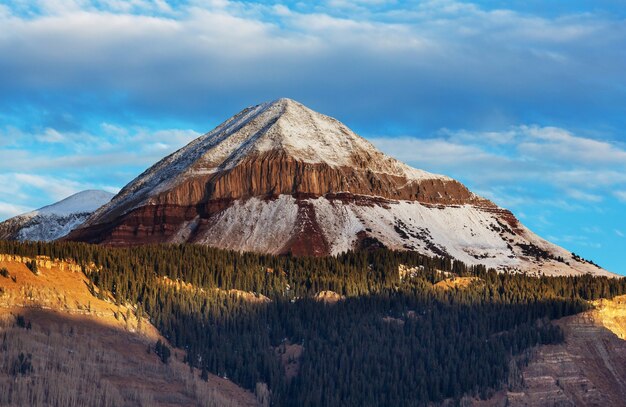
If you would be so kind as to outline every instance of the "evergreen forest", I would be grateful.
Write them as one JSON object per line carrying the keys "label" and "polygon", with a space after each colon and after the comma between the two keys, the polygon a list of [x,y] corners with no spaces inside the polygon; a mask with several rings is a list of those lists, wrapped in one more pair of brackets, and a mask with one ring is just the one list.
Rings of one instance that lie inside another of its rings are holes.
{"label": "evergreen forest", "polygon": [[[198,369],[220,375],[250,390],[266,383],[274,406],[417,406],[459,399],[465,395],[485,398],[508,383],[511,370],[534,345],[562,342],[564,333],[551,321],[587,310],[592,300],[626,294],[626,280],[587,276],[565,277],[534,277],[521,274],[499,273],[481,266],[469,266],[445,257],[432,258],[413,252],[400,252],[383,249],[345,253],[334,257],[295,257],[233,252],[195,245],[163,245],[117,248],[66,242],[26,243],[0,241],[0,253],[33,257],[42,255],[79,263],[92,283],[93,294],[113,302],[135,304],[138,317],[148,318],[175,347],[187,350],[186,362]],[[287,374],[281,351],[296,344],[302,353],[286,359],[297,368],[296,374]],[[471,284],[443,289],[434,285],[443,279],[472,277]],[[324,290],[334,291],[343,298],[334,302],[321,301],[314,296]],[[413,271],[401,277],[399,267]],[[252,299],[232,290],[253,293]]]}

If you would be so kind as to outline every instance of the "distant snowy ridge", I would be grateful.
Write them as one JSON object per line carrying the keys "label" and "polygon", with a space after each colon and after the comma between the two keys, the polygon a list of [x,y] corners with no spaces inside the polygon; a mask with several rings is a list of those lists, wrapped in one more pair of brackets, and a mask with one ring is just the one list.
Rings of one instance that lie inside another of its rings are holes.
{"label": "distant snowy ridge", "polygon": [[30,241],[48,241],[55,240],[66,235],[71,231],[82,224],[94,211],[111,200],[114,195],[106,191],[94,190],[87,190],[75,194],[58,202],[12,218],[0,223],[0,238],[9,240]]}

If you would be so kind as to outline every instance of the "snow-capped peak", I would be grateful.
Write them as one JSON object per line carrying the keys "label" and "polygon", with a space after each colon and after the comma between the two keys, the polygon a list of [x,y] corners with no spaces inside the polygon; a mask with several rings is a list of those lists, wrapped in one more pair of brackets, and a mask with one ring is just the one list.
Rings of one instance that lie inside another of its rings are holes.
{"label": "snow-capped peak", "polygon": [[64,236],[84,222],[92,212],[110,201],[114,194],[98,190],[87,190],[75,194],[58,202],[12,218],[0,223],[0,239],[19,240],[48,241],[57,239]]}
{"label": "snow-capped peak", "polygon": [[90,213],[107,203],[113,198],[114,194],[106,191],[98,190],[85,190],[72,195],[60,201],[50,205],[45,206],[41,208],[23,215],[22,216],[50,215],[63,216],[79,213]]}
{"label": "snow-capped peak", "polygon": [[322,163],[335,167],[359,165],[366,164],[370,171],[408,177],[413,179],[432,178],[449,178],[414,169],[380,152],[368,141],[352,132],[348,127],[334,118],[318,113],[291,99],[281,98],[276,100],[248,108],[200,138],[197,146],[204,150],[201,160],[196,167],[196,171],[210,171],[227,169],[233,167],[245,156],[278,150],[284,151],[293,158],[306,163]]}
{"label": "snow-capped peak", "polygon": [[235,168],[243,159],[273,152],[281,152],[299,162],[326,165],[333,167],[351,167],[361,168],[370,172],[405,178],[409,182],[433,179],[449,181],[448,177],[412,168],[405,164],[380,152],[368,141],[352,132],[348,127],[334,118],[318,113],[291,99],[281,98],[276,100],[249,107],[224,122],[211,131],[197,138],[184,147],[155,164],[130,183],[107,205],[96,212],[92,218],[96,218],[105,213],[115,216],[121,215],[116,209],[128,210],[150,202],[150,198],[170,189],[190,178],[209,175]]}

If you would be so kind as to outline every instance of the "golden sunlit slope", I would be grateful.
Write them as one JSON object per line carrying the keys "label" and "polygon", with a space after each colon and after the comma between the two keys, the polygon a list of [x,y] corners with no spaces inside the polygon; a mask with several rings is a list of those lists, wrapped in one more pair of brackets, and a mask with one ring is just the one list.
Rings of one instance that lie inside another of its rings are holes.
{"label": "golden sunlit slope", "polygon": [[53,262],[43,258],[37,259],[38,273],[32,272],[25,264],[32,259],[15,256],[0,255],[0,383],[0,405],[126,406],[161,406],[192,405],[207,406],[257,406],[255,396],[224,379],[210,374],[208,381],[200,380],[198,370],[191,371],[183,361],[184,353],[174,350],[168,364],[164,364],[154,352],[154,345],[157,340],[165,341],[145,318],[137,318],[133,306],[116,304],[93,297],[91,290],[96,290],[75,263]]}

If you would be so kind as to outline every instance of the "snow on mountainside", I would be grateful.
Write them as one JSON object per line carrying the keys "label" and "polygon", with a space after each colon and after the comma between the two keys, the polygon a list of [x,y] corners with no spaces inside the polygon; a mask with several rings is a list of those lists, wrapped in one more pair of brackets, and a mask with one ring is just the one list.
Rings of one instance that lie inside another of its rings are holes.
{"label": "snow on mountainside", "polygon": [[82,225],[66,237],[71,240],[118,245],[189,242],[231,249],[293,255],[324,255],[340,253],[347,250],[381,246],[401,250],[415,250],[426,254],[452,257],[470,264],[482,264],[502,270],[552,274],[612,274],[538,237],[520,223],[512,213],[473,193],[455,179],[415,169],[383,153],[334,118],[317,113],[290,99],[279,99],[246,109],[151,167],[126,186],[110,202],[99,209]]}
{"label": "snow on mountainside", "polygon": [[143,173],[124,188],[110,203],[96,213],[101,214],[123,207],[128,211],[144,204],[152,204],[149,198],[168,190],[192,177],[204,176],[233,169],[246,157],[279,150],[304,163],[324,163],[332,167],[341,167],[357,165],[361,162],[367,162],[369,171],[406,178],[409,182],[427,179],[452,180],[447,176],[433,174],[413,168],[378,151],[371,143],[354,133],[347,127],[335,119],[313,111],[290,99],[283,98],[245,109],[206,134],[198,138],[174,153],[166,157]]}
{"label": "snow on mountainside", "polygon": [[[514,232],[502,218],[499,211],[489,211],[469,205],[444,207],[434,207],[410,201],[386,202],[382,205],[361,205],[357,203],[339,204],[323,197],[303,200],[315,208],[316,219],[324,241],[328,244],[328,253],[334,255],[353,249],[358,245],[362,233],[389,248],[399,250],[412,250],[432,256],[449,256],[469,264],[480,264],[501,270],[516,271],[550,275],[588,273],[611,276],[616,276],[596,266],[574,258],[572,254],[561,248],[542,239],[520,224]],[[230,207],[215,216],[210,226],[196,242],[228,249],[279,254],[293,237],[294,231],[304,227],[298,218],[301,202],[290,196],[281,195],[278,199],[269,201],[256,198],[236,202]],[[191,222],[179,228],[179,234],[170,238],[171,242],[182,241],[198,224]]]}
{"label": "snow on mountainside", "polygon": [[0,223],[0,238],[4,239],[24,241],[28,240],[37,241],[48,241],[57,239],[66,235],[85,221],[96,209],[109,202],[114,195],[106,191],[94,190],[88,190],[77,193],[54,204],[46,206],[31,212],[16,216]]}

